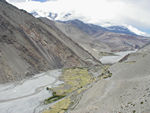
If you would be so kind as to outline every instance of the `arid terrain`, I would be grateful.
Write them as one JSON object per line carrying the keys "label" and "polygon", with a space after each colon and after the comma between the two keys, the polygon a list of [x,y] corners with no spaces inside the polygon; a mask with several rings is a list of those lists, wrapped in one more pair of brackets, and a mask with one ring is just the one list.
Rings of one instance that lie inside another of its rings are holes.
{"label": "arid terrain", "polygon": [[110,71],[112,72],[112,77],[104,80],[101,80],[98,82],[91,88],[84,93],[81,100],[77,106],[71,113],[88,113],[86,112],[93,113],[149,113],[150,111],[150,107],[149,109],[150,103],[150,89],[149,91],[150,83],[150,72],[149,67],[150,63],[149,58],[150,60],[150,46],[148,45],[135,53],[131,54],[120,62],[117,63],[110,67]]}
{"label": "arid terrain", "polygon": [[[33,15],[22,9],[19,9],[4,0],[0,0],[0,113],[150,113],[150,55],[150,38],[147,36],[142,36],[134,33],[127,28],[120,26],[103,27],[98,25],[87,23],[77,19],[62,21],[55,21],[48,18],[42,17],[35,18]],[[52,12],[50,16],[53,17]]]}

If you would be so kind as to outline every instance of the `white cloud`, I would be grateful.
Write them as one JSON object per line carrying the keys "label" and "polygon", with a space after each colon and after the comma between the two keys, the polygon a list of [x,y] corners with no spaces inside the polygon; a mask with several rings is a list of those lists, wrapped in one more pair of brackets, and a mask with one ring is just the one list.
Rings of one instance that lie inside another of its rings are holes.
{"label": "white cloud", "polygon": [[7,0],[11,3],[19,8],[24,9],[29,12],[35,10],[42,13],[45,12],[45,16],[50,10],[50,12],[57,13],[60,15],[70,12],[74,13],[74,17],[82,18],[82,19],[92,23],[103,23],[110,22],[115,24],[119,24],[121,25],[126,24],[140,28],[149,29],[150,27],[150,20],[149,22],[150,16],[150,10],[149,3],[150,5],[150,0],[51,0],[53,1],[50,0],[46,2],[38,2],[34,1],[26,2],[17,2],[20,1],[27,1],[25,0]]}
{"label": "white cloud", "polygon": [[146,36],[150,36],[144,32],[141,31],[134,27],[130,25],[123,25],[125,26],[131,31],[137,34],[137,35]]}

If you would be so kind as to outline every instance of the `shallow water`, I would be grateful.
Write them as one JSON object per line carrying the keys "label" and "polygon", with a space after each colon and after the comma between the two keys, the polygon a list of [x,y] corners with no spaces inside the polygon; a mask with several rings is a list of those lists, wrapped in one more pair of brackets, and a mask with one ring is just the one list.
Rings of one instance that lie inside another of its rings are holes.
{"label": "shallow water", "polygon": [[104,64],[112,64],[116,63],[122,59],[122,58],[131,53],[133,53],[137,51],[138,50],[133,50],[135,51],[128,51],[113,53],[116,55],[114,56],[104,56],[99,60]]}

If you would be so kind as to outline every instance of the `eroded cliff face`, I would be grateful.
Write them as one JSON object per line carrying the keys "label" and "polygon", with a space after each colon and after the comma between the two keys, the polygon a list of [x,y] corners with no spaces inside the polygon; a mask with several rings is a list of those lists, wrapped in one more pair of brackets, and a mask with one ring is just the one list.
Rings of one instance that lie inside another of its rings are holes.
{"label": "eroded cliff face", "polygon": [[[5,2],[0,1],[0,83],[4,83],[6,82],[19,80],[31,75],[44,71],[46,71],[50,69],[63,68],[61,67],[83,66],[87,66],[91,65],[100,64],[100,63],[96,61],[94,57],[92,56],[87,52],[76,44],[62,33],[57,31],[49,26],[48,26],[39,20],[35,18],[26,12],[22,10],[19,10],[15,7]],[[67,45],[71,43],[71,44],[72,45],[68,46]]]}

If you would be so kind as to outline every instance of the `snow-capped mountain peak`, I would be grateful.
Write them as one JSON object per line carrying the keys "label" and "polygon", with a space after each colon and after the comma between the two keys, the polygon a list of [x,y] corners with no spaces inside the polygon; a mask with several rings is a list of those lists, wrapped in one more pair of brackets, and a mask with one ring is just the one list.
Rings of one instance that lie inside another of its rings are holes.
{"label": "snow-capped mountain peak", "polygon": [[[86,23],[91,23],[96,25],[100,25],[100,26],[106,23],[106,21],[109,22],[109,26],[111,27],[107,27],[107,29],[112,31],[114,32],[118,31],[116,32],[126,33],[124,32],[131,34],[135,34],[145,36],[150,36],[146,33],[141,31],[134,27],[130,25],[123,25],[126,23],[117,22],[117,24],[121,24],[119,25],[111,24],[111,22],[112,22],[116,23],[116,21],[114,21],[110,19],[106,20],[108,19],[98,18],[104,16],[98,16],[99,14],[95,12],[97,11],[91,10],[90,11],[91,14],[89,16],[89,12],[85,13],[81,12],[83,11],[74,10],[72,7],[74,6],[70,6],[71,4],[69,6],[65,4],[63,4],[64,6],[62,9],[62,1],[60,0],[47,0],[47,2],[43,2],[32,0],[5,0],[10,3],[11,3],[21,9],[23,9],[32,14],[33,16],[38,17],[45,17],[52,20],[68,21],[69,20],[77,19],[81,20]],[[110,14],[108,17],[110,16],[111,18]],[[104,27],[106,28],[106,26]],[[20,2],[21,1],[23,2]],[[94,15],[96,16],[93,16]],[[99,24],[100,23],[102,24]]]}
{"label": "snow-capped mountain peak", "polygon": [[133,32],[128,29],[127,27],[123,26],[111,26],[106,28],[108,29],[108,30],[113,32],[122,33],[133,35],[135,35],[137,34]]}
{"label": "snow-capped mountain peak", "polygon": [[136,28],[130,25],[125,25],[130,31],[138,35],[144,36],[148,36],[149,38],[150,35],[144,32],[143,32]]}
{"label": "snow-capped mountain peak", "polygon": [[40,17],[45,17],[51,20],[59,20],[66,21],[72,19],[72,14],[70,13],[61,13],[61,14],[54,12],[46,12],[41,10],[37,11],[33,10],[34,11],[28,12],[37,18]]}
{"label": "snow-capped mountain peak", "polygon": [[[84,17],[80,17],[79,15],[79,17],[72,13],[63,13],[49,12],[50,11],[46,12],[41,10],[34,10],[30,12],[32,15],[38,18],[39,17],[45,17],[51,20],[67,21],[76,19],[81,18],[83,19],[81,20],[86,23],[87,23],[87,22],[83,20],[87,20],[82,18],[86,18]],[[121,25],[117,25],[109,23],[109,26],[103,26],[102,24],[102,27],[106,28],[108,31],[119,33],[123,33],[133,35],[149,36],[147,34],[130,25],[125,25],[127,24]],[[101,25],[99,25],[100,26],[101,28]],[[96,23],[95,25],[97,25]]]}

